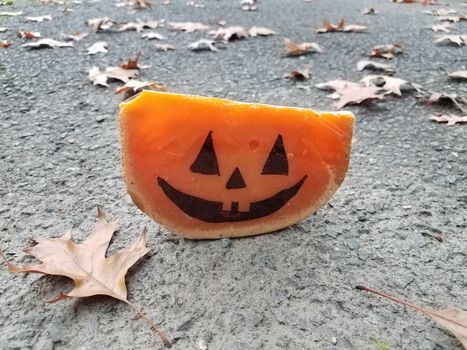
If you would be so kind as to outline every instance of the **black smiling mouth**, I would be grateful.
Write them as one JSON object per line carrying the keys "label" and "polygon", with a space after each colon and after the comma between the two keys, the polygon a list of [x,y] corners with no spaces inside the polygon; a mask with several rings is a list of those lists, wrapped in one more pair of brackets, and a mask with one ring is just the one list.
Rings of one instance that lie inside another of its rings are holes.
{"label": "black smiling mouth", "polygon": [[203,221],[212,223],[235,222],[256,219],[272,214],[280,209],[292,198],[296,195],[307,178],[306,174],[301,180],[294,185],[278,192],[274,195],[262,201],[254,202],[250,204],[250,210],[246,212],[240,212],[238,209],[238,202],[232,202],[231,211],[222,210],[222,202],[210,201],[181,192],[172,186],[166,181],[159,176],[157,179],[159,185],[170,200],[185,213],[190,216]]}

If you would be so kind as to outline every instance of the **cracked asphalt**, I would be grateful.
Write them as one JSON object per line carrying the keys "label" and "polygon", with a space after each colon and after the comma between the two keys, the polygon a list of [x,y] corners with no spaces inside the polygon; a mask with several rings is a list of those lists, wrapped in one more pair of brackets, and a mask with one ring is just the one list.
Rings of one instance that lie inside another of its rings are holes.
{"label": "cracked asphalt", "polygon": [[[428,120],[433,112],[459,113],[451,106],[435,105],[428,107],[411,92],[366,105],[348,106],[357,116],[350,167],[346,180],[330,202],[309,218],[280,232],[247,238],[192,242],[178,237],[151,221],[132,204],[122,179],[119,149],[118,106],[121,96],[114,94],[115,82],[108,89],[91,85],[86,72],[93,66],[114,66],[141,52],[141,64],[151,66],[141,71],[141,80],[156,80],[170,91],[273,104],[330,109],[333,101],[314,85],[336,78],[356,81],[370,72],[357,72],[356,65],[377,44],[401,43],[404,53],[393,60],[397,76],[430,90],[467,95],[467,83],[448,79],[447,72],[467,69],[467,47],[433,44],[440,34],[427,29],[439,20],[422,12],[442,7],[467,12],[465,1],[443,1],[443,5],[398,4],[385,0],[259,1],[257,11],[242,12],[238,1],[198,0],[205,8],[195,7],[184,0],[172,0],[168,6],[154,0],[150,9],[133,11],[127,7],[116,7],[112,0],[68,2],[69,12],[63,12],[64,4],[45,4],[35,0],[14,0],[12,5],[0,6],[0,11],[23,11],[24,15],[0,18],[0,26],[9,28],[0,37],[15,43],[0,52],[0,248],[11,261],[22,265],[33,261],[22,252],[30,237],[57,236],[72,227],[75,240],[83,240],[94,225],[97,205],[103,208],[109,219],[119,219],[120,227],[111,245],[110,254],[134,240],[145,225],[148,229],[150,253],[128,272],[129,300],[141,305],[172,341],[174,349],[246,350],[251,349],[376,349],[370,335],[388,344],[388,349],[462,349],[459,341],[424,315],[354,289],[361,283],[429,307],[457,306],[467,308],[466,252],[467,186],[466,124],[449,127]],[[0,349],[136,349],[161,348],[161,342],[142,320],[134,320],[132,311],[126,304],[104,297],[66,300],[52,305],[45,303],[73,287],[66,278],[32,275],[11,275],[4,266],[0,273]],[[178,48],[168,52],[157,52],[152,41],[141,39],[135,31],[92,33],[84,21],[105,15],[118,22],[136,20],[196,21],[215,26],[220,19],[230,25],[263,26],[276,30],[277,36],[233,41],[217,52],[190,52],[187,45],[207,35],[202,33],[183,34],[164,27],[156,29]],[[90,35],[70,48],[30,50],[20,46],[26,41],[15,36],[18,30],[40,31],[43,37],[62,39],[62,35],[86,30]],[[283,38],[318,43],[325,52],[297,58],[284,58]],[[326,19],[336,22],[342,18],[348,23],[368,25],[368,33],[314,33],[311,29]],[[297,83],[283,78],[289,71],[310,66],[311,80]],[[100,39],[109,42],[109,53],[86,56],[86,48]],[[51,15],[54,20],[28,24],[24,16]],[[467,21],[454,24],[451,34],[467,34]],[[375,7],[380,13],[374,16],[359,13],[365,7]]]}

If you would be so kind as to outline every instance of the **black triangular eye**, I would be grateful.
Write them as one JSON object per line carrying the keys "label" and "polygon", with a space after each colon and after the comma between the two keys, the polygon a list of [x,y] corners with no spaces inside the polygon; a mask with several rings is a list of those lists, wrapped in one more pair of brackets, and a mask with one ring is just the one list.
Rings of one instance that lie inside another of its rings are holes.
{"label": "black triangular eye", "polygon": [[282,136],[279,134],[266,162],[264,166],[262,171],[262,175],[288,175],[288,160],[283,141]]}
{"label": "black triangular eye", "polygon": [[191,172],[199,173],[207,175],[220,175],[217,158],[215,152],[212,137],[212,131],[210,131],[197,157],[190,167]]}

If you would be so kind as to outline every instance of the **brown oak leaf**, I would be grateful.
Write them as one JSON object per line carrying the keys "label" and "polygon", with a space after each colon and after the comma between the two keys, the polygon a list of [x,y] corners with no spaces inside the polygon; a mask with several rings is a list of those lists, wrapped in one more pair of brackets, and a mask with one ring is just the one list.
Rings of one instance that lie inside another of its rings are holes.
{"label": "brown oak leaf", "polygon": [[123,100],[130,98],[142,91],[142,90],[147,89],[159,91],[165,91],[164,87],[153,81],[141,81],[134,79],[132,79],[122,86],[116,89],[116,93],[121,94],[119,93],[124,93]]}
{"label": "brown oak leaf", "polygon": [[442,123],[447,122],[446,126],[451,126],[456,124],[457,123],[467,123],[467,115],[463,116],[460,116],[452,114],[444,114],[438,113],[430,116],[430,120],[433,120],[439,123]]}
{"label": "brown oak leaf", "polygon": [[322,52],[322,50],[320,46],[316,43],[312,42],[306,42],[300,43],[294,42],[287,38],[284,38],[284,43],[286,47],[287,51],[287,56],[299,56],[308,54],[314,52]]}
{"label": "brown oak leaf", "polygon": [[150,250],[146,246],[146,229],[135,242],[112,256],[106,257],[106,252],[116,227],[116,222],[110,223],[105,220],[102,212],[98,209],[98,221],[93,231],[85,241],[79,244],[73,242],[70,230],[58,238],[40,239],[36,241],[37,245],[25,250],[27,254],[31,255],[40,260],[40,264],[25,266],[17,266],[11,263],[2,255],[7,264],[9,272],[29,272],[63,276],[71,278],[74,282],[74,288],[69,292],[60,295],[54,302],[69,297],[85,297],[97,295],[105,295],[125,302],[149,323],[154,331],[158,334],[166,346],[170,345],[169,340],[145,314],[134,304],[127,300],[127,290],[125,280],[125,276],[128,270],[132,266]]}
{"label": "brown oak leaf", "polygon": [[378,295],[382,297],[404,305],[408,307],[416,310],[430,317],[440,325],[450,331],[458,339],[465,349],[467,349],[467,311],[453,307],[442,310],[433,310],[416,305],[405,301],[387,294],[368,287],[358,285],[355,289],[366,291]]}
{"label": "brown oak leaf", "polygon": [[315,28],[315,32],[317,33],[338,32],[352,32],[361,33],[365,31],[366,31],[367,27],[362,25],[346,25],[344,20],[342,18],[339,23],[336,25],[332,24],[330,21],[326,20],[323,23],[323,27]]}
{"label": "brown oak leaf", "polygon": [[289,78],[295,80],[301,81],[308,80],[310,77],[310,72],[309,68],[301,68],[303,69],[299,69],[293,70],[288,74],[284,77]]}
{"label": "brown oak leaf", "polygon": [[382,99],[384,90],[381,88],[373,85],[365,86],[364,84],[341,80],[334,80],[315,85],[318,89],[327,90],[332,90],[336,91],[328,97],[339,100],[334,105],[335,108],[339,109],[348,104],[358,104],[369,100]]}
{"label": "brown oak leaf", "polygon": [[371,57],[375,57],[389,59],[393,59],[396,55],[401,54],[402,54],[402,49],[400,45],[398,44],[389,44],[387,45],[381,45],[375,46],[372,50],[370,55]]}
{"label": "brown oak leaf", "polygon": [[0,48],[7,48],[11,46],[12,44],[13,46],[13,42],[8,40],[0,40]]}
{"label": "brown oak leaf", "polygon": [[26,39],[36,39],[41,37],[41,35],[39,32],[25,31],[21,31],[21,30],[17,32],[18,37]]}

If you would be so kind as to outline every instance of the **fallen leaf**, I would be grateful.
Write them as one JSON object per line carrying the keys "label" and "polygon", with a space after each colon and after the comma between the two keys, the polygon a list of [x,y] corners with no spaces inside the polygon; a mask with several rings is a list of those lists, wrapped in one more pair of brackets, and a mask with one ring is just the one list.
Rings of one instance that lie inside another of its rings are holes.
{"label": "fallen leaf", "polygon": [[402,95],[401,88],[405,87],[403,88],[414,90],[421,91],[421,87],[417,84],[411,83],[403,79],[399,78],[382,75],[370,75],[366,76],[360,80],[360,83],[366,86],[375,86],[384,90],[384,94],[394,94],[400,96]]}
{"label": "fallen leaf", "polygon": [[256,11],[257,9],[256,0],[240,0],[241,10],[246,11]]}
{"label": "fallen leaf", "polygon": [[423,13],[434,16],[446,16],[450,15],[458,13],[457,12],[457,10],[453,9],[448,9],[440,8],[442,9],[422,11],[424,12]]}
{"label": "fallen leaf", "polygon": [[142,54],[137,54],[135,58],[134,59],[130,58],[127,62],[119,66],[122,68],[128,70],[135,70],[133,69],[139,70],[146,67],[144,67],[139,65],[139,62],[138,62],[141,55]]}
{"label": "fallen leaf", "polygon": [[362,60],[357,63],[357,71],[361,71],[365,69],[378,70],[384,71],[390,74],[394,73],[395,69],[393,65],[376,62],[371,61],[367,60]]}
{"label": "fallen leaf", "polygon": [[[467,110],[462,106],[466,104],[467,104],[467,100],[456,94],[452,93],[436,92],[432,92],[428,99],[427,100],[427,105],[429,106],[433,104],[434,103],[438,103],[443,104],[448,103],[452,104],[462,112],[467,114]],[[423,97],[425,96],[420,96]]]}
{"label": "fallen leaf", "polygon": [[294,42],[287,38],[284,38],[284,43],[286,47],[287,51],[287,56],[299,56],[307,54],[314,52],[322,52],[322,50],[320,46],[316,43],[312,42],[312,43],[308,42],[298,43]]}
{"label": "fallen leaf", "polygon": [[467,70],[463,70],[465,71],[456,71],[448,74],[451,78],[458,79],[467,79]]}
{"label": "fallen leaf", "polygon": [[33,49],[51,48],[64,47],[73,47],[73,43],[69,42],[63,42],[52,39],[46,38],[34,42],[28,43],[22,45],[23,47],[27,47]]}
{"label": "fallen leaf", "polygon": [[25,266],[17,266],[7,261],[3,254],[1,255],[7,264],[9,272],[15,273],[20,272],[28,272],[64,276],[73,280],[74,288],[69,292],[61,295],[53,302],[70,297],[85,297],[97,295],[105,295],[125,302],[149,323],[154,331],[158,334],[165,345],[169,346],[170,342],[163,332],[134,304],[128,301],[125,276],[129,268],[135,264],[140,258],[150,251],[146,246],[146,231],[145,229],[134,243],[113,255],[106,257],[106,252],[116,227],[116,223],[108,223],[99,209],[98,212],[98,222],[90,236],[80,244],[74,242],[69,231],[58,238],[42,239],[37,240],[36,245],[24,251],[40,260],[40,264]]}
{"label": "fallen leaf", "polygon": [[151,29],[155,29],[159,26],[159,22],[154,20],[144,21],[137,19],[136,22],[129,22],[120,24],[118,31],[127,31],[134,30],[138,33],[142,31],[146,28]]}
{"label": "fallen leaf", "polygon": [[26,19],[26,21],[32,22],[36,22],[51,21],[53,19],[52,16],[48,15],[43,15],[45,16],[28,17],[24,18]]}
{"label": "fallen leaf", "polygon": [[103,86],[108,87],[108,80],[111,79],[120,81],[126,83],[131,79],[135,78],[139,73],[138,69],[125,69],[121,67],[107,67],[104,71],[100,71],[99,67],[92,67],[88,73],[88,78],[92,81],[94,85],[99,85]]}
{"label": "fallen leaf", "polygon": [[378,11],[376,9],[372,8],[364,8],[361,13],[365,15],[374,15],[378,14]]}
{"label": "fallen leaf", "polygon": [[210,26],[197,22],[169,22],[169,26],[170,25],[172,29],[185,32],[190,33],[198,31],[206,31],[210,29]]}
{"label": "fallen leaf", "polygon": [[250,37],[265,36],[275,35],[276,33],[275,31],[268,28],[263,27],[259,27],[253,26],[248,30],[248,34]]}
{"label": "fallen leaf", "polygon": [[218,28],[220,29],[210,31],[208,34],[212,35],[214,39],[220,39],[226,42],[230,41],[234,39],[238,39],[247,38],[249,35],[247,31],[243,27],[239,26],[230,26],[232,27]]}
{"label": "fallen leaf", "polygon": [[41,37],[41,35],[39,32],[23,31],[18,31],[17,33],[18,37],[26,39],[36,39]]}
{"label": "fallen leaf", "polygon": [[155,47],[157,50],[166,52],[170,50],[175,50],[175,48],[172,44],[164,43],[157,43],[156,42]]}
{"label": "fallen leaf", "polygon": [[88,48],[87,49],[87,54],[90,55],[94,55],[98,53],[104,53],[104,54],[108,52],[108,43],[105,41],[100,41],[95,43]]}
{"label": "fallen leaf", "polygon": [[370,55],[371,57],[375,57],[389,59],[393,59],[396,55],[401,54],[402,54],[402,49],[400,45],[398,44],[389,44],[387,45],[381,45],[375,46],[372,50]]}
{"label": "fallen leaf", "polygon": [[126,6],[131,7],[137,10],[139,10],[146,9],[151,7],[151,2],[146,0],[126,0],[128,1],[124,1],[116,3],[115,6],[120,7]]}
{"label": "fallen leaf", "polygon": [[103,17],[101,18],[96,18],[87,20],[86,23],[87,26],[91,27],[97,32],[107,31],[111,29],[116,23],[108,17]]}
{"label": "fallen leaf", "polygon": [[197,41],[192,43],[188,46],[189,49],[193,51],[204,51],[209,50],[214,52],[218,52],[218,48],[214,45],[216,45],[216,41],[207,39],[201,39]]}
{"label": "fallen leaf", "polygon": [[152,31],[148,32],[146,32],[141,35],[141,37],[150,40],[154,39],[159,40],[164,40],[167,38],[162,35],[156,32]]}
{"label": "fallen leaf", "polygon": [[75,32],[74,34],[66,35],[65,34],[65,38],[66,40],[75,41],[79,41],[88,36],[89,34],[85,32]]}
{"label": "fallen leaf", "polygon": [[360,33],[366,31],[367,27],[362,25],[345,25],[345,22],[342,18],[339,23],[336,25],[333,24],[327,20],[326,19],[323,23],[323,27],[315,28],[315,32],[317,33],[338,32],[353,32]]}
{"label": "fallen leaf", "polygon": [[13,43],[12,41],[6,40],[0,40],[0,48],[6,48],[10,47]]}
{"label": "fallen leaf", "polygon": [[459,123],[467,123],[467,115],[465,116],[461,116],[450,114],[444,114],[438,113],[430,116],[430,120],[433,120],[439,123],[442,123],[447,122],[446,126],[451,126],[456,124]]}
{"label": "fallen leaf", "polygon": [[88,72],[88,79],[92,81],[94,85],[98,85],[102,86],[107,87],[109,86],[107,82],[108,78],[106,73],[101,71],[98,67],[92,67]]}
{"label": "fallen leaf", "polygon": [[301,80],[299,81],[307,80],[311,77],[310,76],[309,68],[304,68],[302,69],[298,69],[291,71],[288,75],[287,73],[286,77],[294,80]]}
{"label": "fallen leaf", "polygon": [[447,41],[451,43],[457,44],[458,46],[467,45],[467,35],[446,35],[440,37],[435,40],[435,43],[443,43],[446,41]]}
{"label": "fallen leaf", "polygon": [[145,89],[147,89],[159,91],[165,91],[165,88],[162,86],[153,81],[149,82],[150,81],[140,81],[133,79],[131,80],[121,87],[116,89],[116,93],[121,94],[119,93],[124,93],[124,95],[123,99],[125,100],[135,95],[141,91]]}
{"label": "fallen leaf", "polygon": [[445,23],[431,26],[430,28],[435,32],[440,32],[438,31],[446,32],[450,32],[451,25],[447,22]]}
{"label": "fallen leaf", "polygon": [[2,11],[4,12],[0,12],[0,18],[1,16],[10,17],[14,17],[22,15],[24,13],[21,11],[15,11],[17,12],[9,11]]}
{"label": "fallen leaf", "polygon": [[0,33],[4,33],[4,32],[8,31],[8,28],[4,27],[0,27]]}
{"label": "fallen leaf", "polygon": [[455,308],[454,307],[442,310],[433,310],[421,307],[384,293],[364,286],[356,286],[356,289],[363,290],[404,305],[425,314],[425,315],[429,316],[440,325],[450,331],[459,340],[463,347],[467,349],[467,312],[461,309]]}
{"label": "fallen leaf", "polygon": [[335,108],[339,109],[348,104],[358,104],[366,101],[378,99],[382,99],[384,90],[373,85],[368,86],[358,83],[341,80],[334,80],[315,85],[318,89],[327,90],[332,90],[336,91],[328,97],[339,100],[334,105]]}
{"label": "fallen leaf", "polygon": [[451,22],[455,23],[463,21],[467,21],[467,15],[464,15],[460,16],[440,16],[439,19],[440,22],[446,22],[444,21]]}

